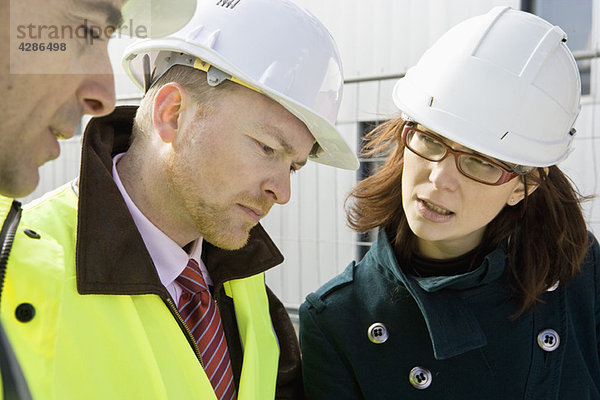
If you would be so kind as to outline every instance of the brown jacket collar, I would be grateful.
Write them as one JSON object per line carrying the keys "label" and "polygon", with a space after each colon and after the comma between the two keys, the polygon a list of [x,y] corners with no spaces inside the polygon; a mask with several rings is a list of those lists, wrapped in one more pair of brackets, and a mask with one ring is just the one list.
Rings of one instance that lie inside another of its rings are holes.
{"label": "brown jacket collar", "polygon": [[[112,156],[128,150],[134,115],[137,107],[119,107],[109,116],[91,119],[84,134],[79,187],[78,225],[76,259],[78,292],[82,294],[158,294],[167,299],[168,293],[161,283],[149,254],[121,195],[112,178]],[[248,244],[240,250],[228,251],[217,248],[204,241],[202,256],[216,288],[220,287],[224,281],[250,276],[264,271],[281,263],[283,257],[262,227],[258,224],[251,232]]]}

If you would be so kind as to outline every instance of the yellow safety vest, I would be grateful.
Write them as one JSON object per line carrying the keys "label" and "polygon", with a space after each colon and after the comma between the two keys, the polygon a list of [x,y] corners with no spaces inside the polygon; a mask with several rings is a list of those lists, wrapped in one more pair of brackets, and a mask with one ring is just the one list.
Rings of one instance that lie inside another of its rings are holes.
{"label": "yellow safety vest", "polygon": [[0,228],[4,222],[5,218],[7,217],[8,211],[9,211],[13,200],[2,196],[0,194]]}
{"label": "yellow safety vest", "polygon": [[[81,295],[77,292],[75,256],[78,198],[69,185],[65,185],[26,208],[13,245],[0,304],[0,313],[5,329],[20,362],[34,399],[216,399],[208,379],[181,329],[162,299],[156,295]],[[279,355],[278,343],[272,328],[263,273],[248,278],[225,282],[226,293],[233,299],[237,322],[244,350],[243,363],[238,394],[240,400],[274,399]]]}

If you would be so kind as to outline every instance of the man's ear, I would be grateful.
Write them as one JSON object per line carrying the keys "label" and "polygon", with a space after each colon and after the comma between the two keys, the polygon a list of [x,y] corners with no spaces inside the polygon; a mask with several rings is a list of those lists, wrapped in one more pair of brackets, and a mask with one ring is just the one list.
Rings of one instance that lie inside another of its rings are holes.
{"label": "man's ear", "polygon": [[[525,186],[522,180],[519,177],[519,182],[511,194],[511,195],[507,201],[508,206],[512,206],[517,205],[521,201],[522,201],[525,196]],[[533,183],[530,181],[527,186],[527,195],[530,196],[538,187],[540,183]],[[532,174],[535,174],[539,179],[539,173],[536,169]],[[549,168],[545,166],[544,171],[547,176]]]}
{"label": "man's ear", "polygon": [[184,88],[178,83],[172,82],[166,84],[159,89],[156,94],[154,99],[152,117],[154,130],[165,143],[172,143],[176,138],[181,126],[181,117],[186,100],[187,95]]}

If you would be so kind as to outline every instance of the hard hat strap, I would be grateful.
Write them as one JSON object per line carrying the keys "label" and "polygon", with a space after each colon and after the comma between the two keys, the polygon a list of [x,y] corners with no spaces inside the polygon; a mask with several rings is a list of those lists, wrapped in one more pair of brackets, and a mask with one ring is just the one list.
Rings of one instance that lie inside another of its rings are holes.
{"label": "hard hat strap", "polygon": [[262,94],[260,90],[223,71],[207,62],[198,58],[181,52],[165,51],[161,51],[156,58],[154,71],[150,71],[150,66],[149,57],[145,54],[143,63],[144,73],[144,85],[146,93],[173,65],[182,65],[206,72],[207,74],[207,83],[211,86],[217,86],[224,81],[228,80],[248,88]]}
{"label": "hard hat strap", "polygon": [[143,57],[143,64],[144,94],[148,91],[152,84],[150,62],[150,58],[147,53]]}
{"label": "hard hat strap", "polygon": [[261,91],[253,86],[242,81],[237,78],[230,75],[207,62],[200,59],[197,57],[193,65],[193,68],[203,71],[207,73],[207,81],[210,86],[217,86],[225,80],[229,80],[233,82],[248,88],[257,92],[262,93]]}

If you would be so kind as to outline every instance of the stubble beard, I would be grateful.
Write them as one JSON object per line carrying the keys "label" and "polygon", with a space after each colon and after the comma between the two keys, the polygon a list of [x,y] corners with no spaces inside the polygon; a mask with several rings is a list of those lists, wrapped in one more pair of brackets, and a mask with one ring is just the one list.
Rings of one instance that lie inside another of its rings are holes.
{"label": "stubble beard", "polygon": [[[11,154],[3,160],[0,160],[0,195],[6,197],[12,198],[25,197],[35,190],[39,182],[39,173],[37,167],[25,165],[25,163],[21,160],[17,160],[13,162],[13,155]],[[1,161],[8,161],[4,163]]]}
{"label": "stubble beard", "polygon": [[[190,190],[189,177],[194,176],[189,166],[170,157],[167,167],[167,176],[172,192],[180,201],[180,206],[184,208],[187,215],[187,220],[192,229],[196,232],[205,240],[217,247],[227,250],[238,250],[247,244],[251,229],[257,224],[230,215],[235,203],[231,201],[231,205],[224,205],[212,204],[201,198]],[[248,194],[242,194],[239,201],[243,204],[262,204]]]}

